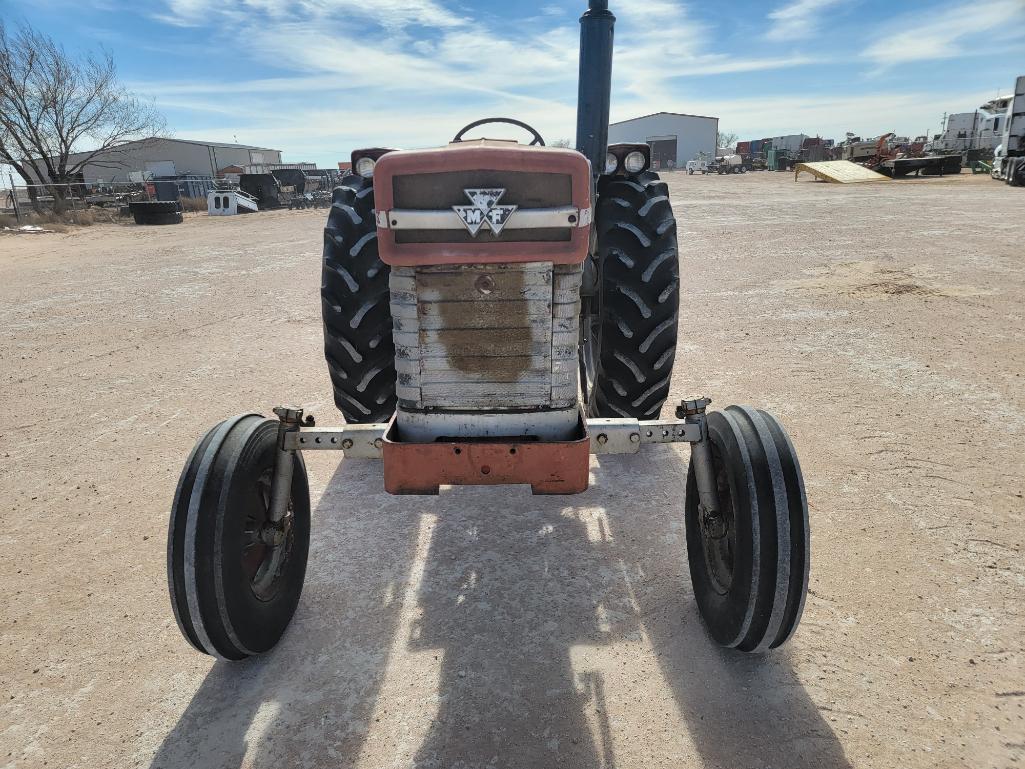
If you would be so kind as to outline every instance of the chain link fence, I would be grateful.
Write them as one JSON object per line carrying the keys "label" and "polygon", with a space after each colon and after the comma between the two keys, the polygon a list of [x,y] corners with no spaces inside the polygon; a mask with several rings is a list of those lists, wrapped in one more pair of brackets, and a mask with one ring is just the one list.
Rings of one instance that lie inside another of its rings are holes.
{"label": "chain link fence", "polygon": [[181,200],[186,210],[205,210],[207,193],[218,186],[213,177],[189,176],[170,179],[154,179],[138,182],[129,182],[16,185],[7,189],[0,189],[0,215],[12,216],[18,221],[30,216],[41,217],[69,213],[73,217],[75,212],[96,208],[125,213],[129,204],[134,201],[165,200]]}

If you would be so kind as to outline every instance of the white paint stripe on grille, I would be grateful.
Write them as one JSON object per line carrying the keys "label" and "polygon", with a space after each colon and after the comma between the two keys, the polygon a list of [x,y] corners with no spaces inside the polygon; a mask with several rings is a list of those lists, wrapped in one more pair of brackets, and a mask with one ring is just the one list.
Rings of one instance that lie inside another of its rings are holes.
{"label": "white paint stripe on grille", "polygon": [[[376,212],[376,219],[379,227],[394,230],[461,230],[466,226],[454,210],[428,210],[394,209],[386,212]],[[564,206],[553,208],[535,208],[531,209],[519,208],[511,214],[503,229],[517,229],[570,228],[587,226],[591,220],[591,209],[585,209],[583,215],[578,207]]]}

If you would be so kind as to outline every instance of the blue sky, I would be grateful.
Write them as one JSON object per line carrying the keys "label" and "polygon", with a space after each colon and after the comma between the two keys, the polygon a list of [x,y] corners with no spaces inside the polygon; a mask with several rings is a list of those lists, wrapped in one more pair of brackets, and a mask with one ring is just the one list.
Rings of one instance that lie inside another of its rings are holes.
{"label": "blue sky", "polygon": [[[462,125],[482,116],[509,115],[534,123],[547,138],[572,138],[575,112],[578,18],[587,0],[493,0],[474,4],[449,0],[0,0],[0,15],[9,22],[27,21],[73,50],[104,46],[114,54],[125,83],[155,101],[176,137],[240,142],[282,149],[288,161],[311,161],[331,167],[359,145],[416,147],[443,144]],[[1025,74],[1025,0],[954,0],[950,2],[901,2],[873,0],[784,0],[712,3],[682,0],[611,0],[617,20],[612,110],[614,121],[661,110],[719,116],[721,128],[749,138],[799,132],[841,139],[847,130],[867,136],[890,131],[911,135],[938,131],[943,112],[967,111],[1013,86],[1015,76]]]}

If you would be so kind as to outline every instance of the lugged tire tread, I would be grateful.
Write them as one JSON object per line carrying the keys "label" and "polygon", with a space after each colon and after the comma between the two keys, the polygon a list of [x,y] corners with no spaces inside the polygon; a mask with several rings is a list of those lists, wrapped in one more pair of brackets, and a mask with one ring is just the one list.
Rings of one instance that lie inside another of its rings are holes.
{"label": "lugged tire tread", "polygon": [[348,423],[384,422],[393,414],[396,404],[394,354],[389,284],[390,269],[379,259],[372,182],[356,174],[348,174],[333,191],[331,210],[325,227],[321,292],[325,353],[336,405]]}
{"label": "lugged tire tread", "polygon": [[666,184],[654,172],[645,172],[634,177],[603,177],[599,182],[595,221],[598,255],[602,265],[602,308],[600,348],[596,354],[593,392],[589,394],[588,409],[590,416],[648,418],[656,417],[669,394],[672,370],[672,358],[677,342],[679,306],[679,263],[675,221]]}

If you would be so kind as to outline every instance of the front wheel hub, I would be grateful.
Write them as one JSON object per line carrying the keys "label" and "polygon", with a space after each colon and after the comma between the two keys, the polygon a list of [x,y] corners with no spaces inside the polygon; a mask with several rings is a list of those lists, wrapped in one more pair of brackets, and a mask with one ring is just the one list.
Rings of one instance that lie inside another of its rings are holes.
{"label": "front wheel hub", "polygon": [[260,534],[260,540],[269,547],[277,547],[284,543],[287,535],[284,522],[280,525],[268,524],[261,529]]}
{"label": "front wheel hub", "polygon": [[709,539],[719,540],[725,537],[728,533],[726,521],[723,515],[719,512],[708,508],[703,505],[699,505],[699,512],[701,528],[704,535]]}

